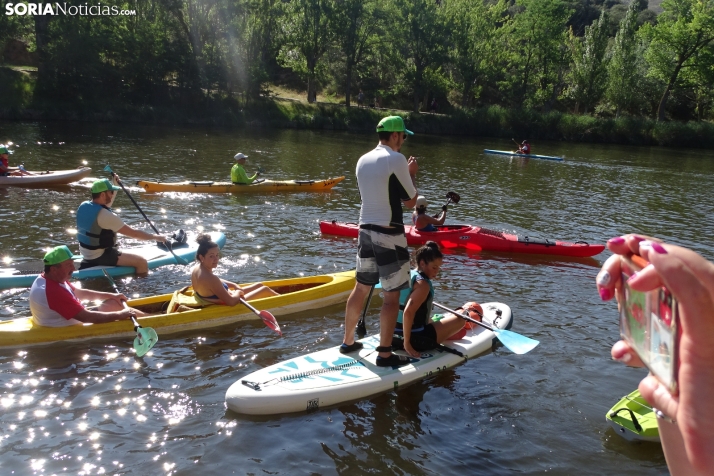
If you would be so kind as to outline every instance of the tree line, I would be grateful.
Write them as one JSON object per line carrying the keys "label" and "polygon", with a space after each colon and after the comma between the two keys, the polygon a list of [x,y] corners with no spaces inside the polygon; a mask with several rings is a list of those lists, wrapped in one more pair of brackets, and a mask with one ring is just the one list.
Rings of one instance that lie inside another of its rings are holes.
{"label": "tree line", "polygon": [[[37,96],[75,103],[174,104],[192,108],[210,99],[257,98],[270,92],[271,85],[281,84],[305,91],[309,102],[319,94],[353,105],[360,90],[370,104],[425,112],[436,98],[439,112],[499,105],[510,109],[555,110],[612,117],[624,114],[683,120],[712,119],[714,74],[714,0],[663,0],[659,15],[648,8],[648,0],[480,0],[106,0],[100,3],[137,12],[129,16],[0,15],[0,47],[14,38],[29,44],[37,64]],[[67,4],[87,4],[71,0]]]}

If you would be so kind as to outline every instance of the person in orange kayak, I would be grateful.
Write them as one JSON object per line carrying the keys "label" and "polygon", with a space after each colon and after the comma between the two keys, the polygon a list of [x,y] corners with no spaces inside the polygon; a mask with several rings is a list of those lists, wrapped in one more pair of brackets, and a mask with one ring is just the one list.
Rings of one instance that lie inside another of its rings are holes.
{"label": "person in orange kayak", "polygon": [[261,283],[257,283],[242,287],[235,283],[220,278],[212,272],[218,265],[220,257],[219,245],[212,241],[209,234],[199,235],[196,241],[199,245],[196,255],[197,263],[191,271],[191,279],[194,292],[200,299],[213,303],[234,306],[238,304],[241,298],[248,300],[264,298],[280,294]]}
{"label": "person in orange kayak", "polygon": [[245,163],[248,156],[242,153],[237,153],[234,157],[236,164],[232,167],[231,172],[231,182],[235,184],[248,185],[254,182],[260,174],[260,172],[256,172],[252,177],[248,177],[246,172],[244,168]]}
{"label": "person in orange kayak", "polygon": [[521,154],[529,154],[531,153],[531,149],[530,145],[527,140],[523,140],[521,145],[519,147],[518,153]]}
{"label": "person in orange kayak", "polygon": [[426,198],[420,195],[417,198],[415,209],[412,215],[412,220],[415,227],[418,231],[431,232],[437,231],[436,225],[443,225],[446,218],[447,205],[442,206],[442,210],[441,214],[435,217],[426,214],[427,205],[428,205]]}

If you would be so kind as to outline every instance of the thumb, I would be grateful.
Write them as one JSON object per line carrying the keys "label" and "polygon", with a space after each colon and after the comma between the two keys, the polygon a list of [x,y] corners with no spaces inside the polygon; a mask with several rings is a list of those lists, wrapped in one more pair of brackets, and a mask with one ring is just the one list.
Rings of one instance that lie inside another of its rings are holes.
{"label": "thumb", "polygon": [[651,404],[655,408],[676,421],[679,403],[679,397],[673,396],[665,386],[655,377],[650,374],[639,383],[639,390],[643,398]]}

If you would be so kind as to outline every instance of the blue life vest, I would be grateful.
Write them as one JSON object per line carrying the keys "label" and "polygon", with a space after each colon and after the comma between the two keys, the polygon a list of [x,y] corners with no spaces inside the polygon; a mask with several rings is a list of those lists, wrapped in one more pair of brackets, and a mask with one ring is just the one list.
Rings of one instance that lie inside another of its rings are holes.
{"label": "blue life vest", "polygon": [[412,325],[412,332],[416,332],[421,331],[431,318],[433,303],[434,291],[432,281],[424,275],[415,270],[410,270],[410,287],[400,291],[399,306],[400,310],[398,316],[395,332],[401,333],[403,320],[403,313],[417,279],[419,276],[429,284],[429,294],[427,298],[417,310],[414,317],[414,321]]}
{"label": "blue life vest", "polygon": [[91,201],[84,201],[77,210],[77,236],[80,246],[86,249],[93,250],[115,247],[117,237],[115,232],[111,230],[101,228],[97,221],[98,215],[101,210],[105,209],[111,212],[111,209],[103,205],[97,204]]}

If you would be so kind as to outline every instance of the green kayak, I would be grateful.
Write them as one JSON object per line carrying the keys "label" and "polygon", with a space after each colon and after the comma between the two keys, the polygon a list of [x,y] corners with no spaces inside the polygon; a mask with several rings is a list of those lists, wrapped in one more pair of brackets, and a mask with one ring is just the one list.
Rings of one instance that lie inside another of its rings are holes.
{"label": "green kayak", "polygon": [[650,406],[641,396],[639,391],[636,390],[623,398],[607,412],[606,419],[618,434],[628,440],[633,441],[645,441],[660,442],[658,427],[655,414]]}

